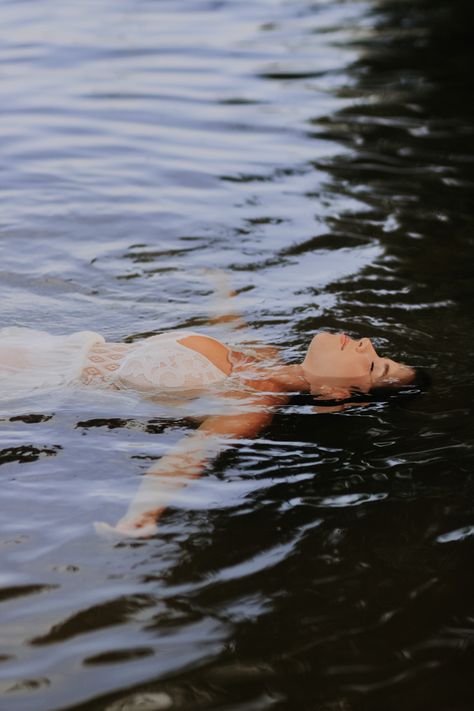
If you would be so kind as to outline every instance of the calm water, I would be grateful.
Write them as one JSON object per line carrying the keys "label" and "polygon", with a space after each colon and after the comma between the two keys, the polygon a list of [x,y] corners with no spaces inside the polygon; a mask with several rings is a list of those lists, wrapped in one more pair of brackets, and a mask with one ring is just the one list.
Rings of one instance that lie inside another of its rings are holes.
{"label": "calm water", "polygon": [[[474,135],[472,5],[462,1],[226,0],[101,0],[70,3],[3,0],[0,9],[0,155],[2,206],[0,221],[0,324],[42,327],[57,333],[94,328],[113,340],[178,327],[205,328],[214,303],[204,268],[227,270],[248,325],[247,336],[282,346],[289,361],[298,359],[316,328],[371,336],[382,351],[433,370],[434,387],[419,397],[320,415],[298,402],[278,413],[270,430],[220,459],[163,518],[159,534],[149,541],[114,545],[97,538],[92,525],[97,518],[113,522],[122,516],[144,470],[191,427],[186,408],[172,412],[131,400],[89,396],[38,399],[1,413],[0,634],[0,708],[9,711],[66,709],[175,710],[468,711],[474,706],[473,444],[473,237]],[[226,339],[225,328],[213,326],[206,332]]]}

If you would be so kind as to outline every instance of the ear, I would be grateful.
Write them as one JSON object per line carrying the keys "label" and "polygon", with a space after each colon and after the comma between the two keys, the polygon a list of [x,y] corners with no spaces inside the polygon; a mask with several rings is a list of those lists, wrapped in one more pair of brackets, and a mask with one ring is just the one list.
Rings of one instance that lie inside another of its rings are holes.
{"label": "ear", "polygon": [[347,399],[351,397],[351,392],[348,388],[330,386],[324,385],[320,385],[318,389],[317,393],[314,393],[315,397],[321,397],[321,399],[332,400],[338,400]]}

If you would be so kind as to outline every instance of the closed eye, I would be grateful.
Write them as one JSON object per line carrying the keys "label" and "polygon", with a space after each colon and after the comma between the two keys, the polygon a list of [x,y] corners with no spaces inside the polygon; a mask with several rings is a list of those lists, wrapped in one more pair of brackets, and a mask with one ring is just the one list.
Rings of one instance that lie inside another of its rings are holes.
{"label": "closed eye", "polygon": [[371,363],[370,372],[372,372],[374,368],[374,362]]}

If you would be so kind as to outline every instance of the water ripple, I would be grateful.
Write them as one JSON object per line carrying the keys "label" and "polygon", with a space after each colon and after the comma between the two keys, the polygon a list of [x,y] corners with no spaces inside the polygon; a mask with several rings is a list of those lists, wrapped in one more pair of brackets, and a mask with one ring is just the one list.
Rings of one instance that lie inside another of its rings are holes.
{"label": "water ripple", "polygon": [[[427,6],[424,2],[271,0],[102,1],[94,4],[5,0],[0,5],[2,122],[0,127],[2,186],[0,299],[2,324],[47,328],[59,333],[92,328],[112,339],[134,339],[176,327],[197,328],[237,345],[240,339],[280,345],[287,361],[300,362],[309,338],[320,328],[371,338],[379,352],[431,370],[435,385],[422,393],[324,413],[305,395],[283,407],[261,439],[242,441],[176,498],[151,540],[113,544],[95,537],[93,520],[117,521],[124,513],[145,469],[217,405],[210,397],[187,402],[144,402],[130,395],[80,393],[31,398],[1,408],[0,467],[2,475],[0,701],[10,711],[99,708],[252,709],[417,709],[472,708],[472,404],[472,75],[471,6],[464,0]],[[233,306],[247,322],[240,332],[212,322],[217,307],[208,268],[226,270],[236,294]]]}

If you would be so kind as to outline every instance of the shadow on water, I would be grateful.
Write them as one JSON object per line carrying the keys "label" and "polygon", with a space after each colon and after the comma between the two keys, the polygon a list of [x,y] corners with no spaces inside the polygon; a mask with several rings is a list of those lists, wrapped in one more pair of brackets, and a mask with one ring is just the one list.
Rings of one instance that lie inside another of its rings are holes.
{"label": "shadow on water", "polygon": [[[297,404],[277,414],[271,429],[255,442],[245,441],[222,458],[166,516],[156,539],[113,545],[96,539],[90,525],[94,519],[115,520],[127,505],[141,473],[188,429],[190,412],[177,409],[174,417],[133,402],[61,401],[2,418],[3,517],[0,540],[6,561],[0,574],[3,617],[0,656],[0,691],[8,709],[193,709],[317,709],[322,711],[469,710],[473,704],[472,440],[473,162],[472,7],[466,2],[374,2],[370,3],[256,3],[239,11],[229,3],[186,4],[196,26],[190,26],[167,4],[122,5],[117,17],[110,8],[98,16],[108,31],[99,47],[100,32],[81,48],[71,24],[51,60],[33,26],[10,60],[18,74],[12,110],[22,118],[26,139],[10,126],[11,198],[3,237],[13,248],[0,278],[4,320],[15,318],[36,326],[42,315],[61,330],[105,327],[112,337],[133,338],[167,327],[204,325],[209,290],[198,271],[212,264],[232,272],[252,334],[285,347],[289,359],[300,357],[308,333],[322,327],[371,336],[378,346],[434,372],[434,388],[418,397],[319,415]],[[57,113],[23,98],[21,64],[34,54]],[[54,160],[38,152],[43,126],[61,126]],[[140,30],[141,47],[128,47],[123,23]],[[73,77],[78,93],[68,88],[61,114],[56,91]],[[166,24],[168,36],[153,47],[156,18]],[[43,214],[33,198],[35,180],[48,207]],[[90,18],[77,31],[82,42],[92,27]],[[25,181],[24,217],[17,188]],[[59,199],[58,220],[47,198]],[[75,167],[66,180],[68,159]]]}

